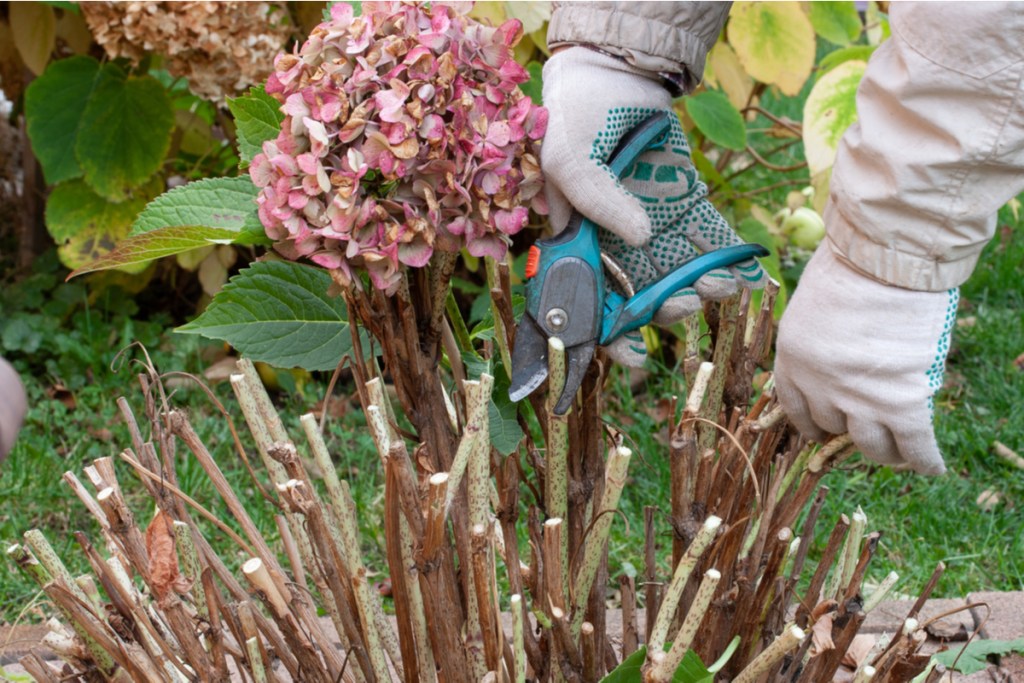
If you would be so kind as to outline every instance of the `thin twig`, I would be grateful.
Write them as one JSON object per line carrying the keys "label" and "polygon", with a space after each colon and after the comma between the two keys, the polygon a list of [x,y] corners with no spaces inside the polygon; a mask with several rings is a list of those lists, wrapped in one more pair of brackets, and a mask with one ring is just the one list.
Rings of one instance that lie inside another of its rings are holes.
{"label": "thin twig", "polygon": [[243,550],[250,555],[256,555],[255,551],[240,536],[204,507],[182,491],[146,469],[139,463],[122,452],[120,457],[130,465],[140,474],[152,480],[161,482],[161,484],[189,505],[201,515],[230,537]]}

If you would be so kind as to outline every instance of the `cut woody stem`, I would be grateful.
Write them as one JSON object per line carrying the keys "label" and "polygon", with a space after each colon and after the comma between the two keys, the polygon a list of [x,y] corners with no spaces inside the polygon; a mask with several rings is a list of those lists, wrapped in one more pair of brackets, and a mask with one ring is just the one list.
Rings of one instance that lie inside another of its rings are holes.
{"label": "cut woody stem", "polygon": [[[566,379],[565,349],[562,341],[556,337],[551,337],[548,344],[549,366],[547,412],[548,417],[547,430],[547,447],[545,459],[545,482],[544,503],[548,518],[568,519],[568,460],[569,440],[567,415],[560,416],[555,414],[554,408],[563,391]],[[560,553],[562,572],[562,595],[567,595],[569,591],[568,574],[569,565],[568,550],[568,534],[562,534],[562,547]]]}
{"label": "cut woody stem", "polygon": [[651,670],[647,679],[653,683],[661,683],[671,680],[674,673],[682,661],[693,642],[701,622],[705,615],[721,578],[721,573],[714,569],[710,569],[705,574],[692,604],[667,656],[659,661]]}
{"label": "cut woody stem", "polygon": [[805,639],[805,633],[797,626],[791,625],[780,635],[745,668],[739,674],[732,683],[754,683],[761,675],[772,667],[790,651],[797,647]]}
{"label": "cut woody stem", "polygon": [[606,553],[608,537],[615,512],[617,510],[622,491],[626,483],[629,463],[632,453],[630,449],[616,445],[610,449],[607,461],[603,496],[595,515],[583,549],[583,558],[573,586],[572,629],[574,637],[578,637],[580,627],[583,621],[587,603],[593,584],[602,560]]}
{"label": "cut woody stem", "polygon": [[704,523],[677,566],[670,584],[664,595],[648,646],[648,661],[650,662],[652,653],[661,653],[668,635],[668,631],[684,588],[698,561],[711,543],[722,523],[722,519],[712,515]]}

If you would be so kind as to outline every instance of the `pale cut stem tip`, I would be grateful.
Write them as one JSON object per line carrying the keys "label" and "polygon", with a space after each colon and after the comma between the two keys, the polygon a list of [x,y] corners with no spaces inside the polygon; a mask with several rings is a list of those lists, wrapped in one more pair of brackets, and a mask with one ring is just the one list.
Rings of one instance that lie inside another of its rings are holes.
{"label": "pale cut stem tip", "polygon": [[877,670],[872,666],[868,665],[858,671],[852,683],[868,683],[873,680]]}
{"label": "pale cut stem tip", "polygon": [[705,361],[701,363],[696,375],[685,406],[685,411],[692,415],[698,413],[707,390],[714,367],[713,363]]}

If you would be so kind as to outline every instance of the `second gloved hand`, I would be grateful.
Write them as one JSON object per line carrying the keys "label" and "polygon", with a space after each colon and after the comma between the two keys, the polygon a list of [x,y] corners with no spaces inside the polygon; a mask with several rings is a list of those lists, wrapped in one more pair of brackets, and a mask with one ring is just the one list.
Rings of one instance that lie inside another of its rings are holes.
{"label": "second gloved hand", "polygon": [[941,292],[915,291],[883,284],[853,269],[835,255],[828,240],[823,241],[806,268],[780,322],[774,378],[778,396],[791,422],[807,437],[823,442],[829,434],[849,433],[855,445],[869,460],[926,474],[941,474],[946,470],[933,431],[933,394],[940,388],[958,301],[958,289]]}
{"label": "second gloved hand", "polygon": [[[549,112],[549,123],[542,149],[542,164],[552,224],[556,232],[564,229],[574,208],[603,228],[598,238],[602,252],[613,259],[630,279],[636,291],[706,251],[743,243],[706,197],[708,188],[696,176],[687,139],[672,108],[671,97],[656,75],[638,69],[614,57],[583,47],[574,47],[555,54],[543,68],[543,100]],[[653,320],[659,325],[669,325],[701,309],[701,299],[718,300],[734,294],[739,287],[761,288],[768,278],[754,259],[730,268],[710,271],[689,288],[682,289],[661,307]],[[623,135],[656,111],[670,111],[673,123],[666,145],[646,153],[617,179],[605,162]],[[613,360],[628,366],[641,366],[647,353],[639,330],[619,338],[607,348]]]}

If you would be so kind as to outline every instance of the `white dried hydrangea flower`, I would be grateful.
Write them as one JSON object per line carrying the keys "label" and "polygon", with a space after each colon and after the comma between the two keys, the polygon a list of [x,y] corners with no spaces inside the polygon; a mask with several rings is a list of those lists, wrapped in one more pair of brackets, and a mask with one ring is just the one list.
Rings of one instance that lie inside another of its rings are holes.
{"label": "white dried hydrangea flower", "polygon": [[273,69],[273,59],[283,48],[291,32],[291,23],[282,5],[264,2],[88,2],[80,5],[83,14],[97,41],[112,58],[124,57],[136,63],[148,52],[165,55],[167,70],[174,76],[187,78],[194,94],[222,104],[226,97],[243,93],[251,86],[261,83]]}

